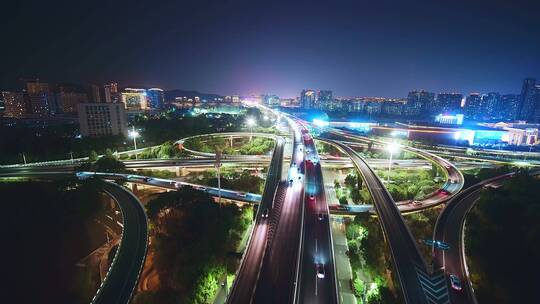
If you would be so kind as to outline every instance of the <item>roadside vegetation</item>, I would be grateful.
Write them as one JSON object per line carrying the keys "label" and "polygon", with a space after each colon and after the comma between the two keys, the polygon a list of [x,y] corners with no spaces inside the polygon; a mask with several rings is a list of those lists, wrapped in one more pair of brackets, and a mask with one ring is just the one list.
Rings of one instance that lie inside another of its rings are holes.
{"label": "roadside vegetation", "polygon": [[215,153],[220,150],[222,154],[233,155],[257,155],[268,154],[274,148],[274,140],[269,138],[259,137],[253,137],[250,141],[249,137],[234,139],[231,147],[230,139],[222,137],[206,136],[202,137],[198,137],[186,140],[184,143],[185,147],[190,150],[208,153]]}
{"label": "roadside vegetation", "polygon": [[356,170],[350,170],[350,171],[345,178],[342,185],[338,180],[334,180],[334,187],[336,192],[336,196],[338,197],[340,204],[348,204],[349,200],[356,204],[372,204],[371,196],[366,186],[364,185],[362,177],[358,174]]}
{"label": "roadside vegetation", "polygon": [[[240,172],[236,170],[226,169],[222,169],[221,174],[221,187],[225,189],[247,192],[261,195],[264,189],[265,179],[249,170],[244,170]],[[211,169],[203,172],[189,179],[188,182],[198,184],[214,187],[218,187],[218,182],[215,169]]]}
{"label": "roadside vegetation", "polygon": [[432,255],[432,247],[427,245],[422,241],[427,240],[431,240],[433,237],[433,233],[437,219],[442,209],[442,206],[439,206],[408,214],[403,214],[404,219],[413,236],[417,242],[418,247],[422,256],[428,265],[431,264],[433,258]]}
{"label": "roadside vegetation", "polygon": [[235,272],[238,266],[240,254],[238,250],[241,241],[252,221],[253,215],[253,210],[252,206],[239,207],[233,204],[217,205],[208,194],[185,186],[178,191],[159,194],[146,205],[147,213],[151,223],[151,244],[149,249],[154,252],[153,265],[158,274],[160,283],[158,290],[139,292],[134,298],[133,303],[137,304],[150,303],[211,303],[222,283]]}
{"label": "roadside vegetation", "polygon": [[537,290],[539,282],[538,275],[540,268],[540,227],[538,219],[540,215],[540,180],[524,174],[520,174],[508,180],[503,187],[496,189],[482,190],[480,198],[466,219],[465,242],[467,259],[474,290],[479,303],[535,303],[538,299]]}
{"label": "roadside vegetation", "polygon": [[445,175],[437,165],[433,164],[430,170],[420,169],[405,169],[393,168],[389,173],[387,169],[380,169],[375,171],[381,180],[384,181],[390,180],[390,183],[386,183],[386,186],[392,197],[396,202],[400,201],[416,199],[416,200],[421,199],[440,188],[445,183]]}
{"label": "roadside vegetation", "polygon": [[350,260],[353,276],[352,287],[359,303],[372,304],[379,303],[384,304],[397,303],[401,303],[399,296],[392,278],[391,261],[391,256],[387,245],[384,240],[384,236],[377,218],[369,216],[366,212],[366,214],[356,216],[353,220],[345,221],[346,227],[346,234],[349,251],[348,253]]}
{"label": "roadside vegetation", "polygon": [[54,303],[89,303],[101,282],[97,271],[86,266],[76,265],[78,261],[106,242],[103,229],[94,219],[104,214],[107,200],[99,191],[100,187],[95,180],[80,181],[70,179],[54,182],[21,182],[0,183],[0,194],[5,215],[2,221],[2,231],[4,231],[4,272],[10,276],[3,284],[3,289],[15,298],[17,303],[39,303],[54,299]]}

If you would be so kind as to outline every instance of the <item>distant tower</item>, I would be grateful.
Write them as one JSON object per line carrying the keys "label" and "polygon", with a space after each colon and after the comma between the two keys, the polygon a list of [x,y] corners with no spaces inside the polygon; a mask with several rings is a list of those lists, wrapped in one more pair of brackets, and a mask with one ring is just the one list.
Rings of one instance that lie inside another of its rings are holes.
{"label": "distant tower", "polygon": [[118,87],[117,83],[113,82],[104,85],[104,90],[105,102],[108,103],[115,103],[119,101]]}
{"label": "distant tower", "polygon": [[310,109],[314,108],[316,100],[316,96],[317,96],[315,91],[310,89],[303,89],[301,93],[300,100],[301,106],[306,109]]}
{"label": "distant tower", "polygon": [[535,86],[536,82],[536,79],[530,78],[526,78],[523,83],[521,94],[520,109],[519,115],[519,119],[530,121],[533,121],[535,109],[537,105],[536,98],[537,100],[536,94],[536,90]]}

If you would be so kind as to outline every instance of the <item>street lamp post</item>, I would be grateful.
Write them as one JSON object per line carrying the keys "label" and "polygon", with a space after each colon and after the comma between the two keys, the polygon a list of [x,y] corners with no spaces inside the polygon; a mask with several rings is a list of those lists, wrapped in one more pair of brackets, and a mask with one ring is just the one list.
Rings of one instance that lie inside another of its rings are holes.
{"label": "street lamp post", "polygon": [[397,143],[393,142],[392,142],[387,145],[386,149],[389,153],[390,154],[389,158],[388,169],[387,183],[391,182],[390,181],[390,177],[392,162],[393,154],[397,152],[399,150],[399,146]]}
{"label": "street lamp post", "polygon": [[[135,130],[134,126],[132,126],[132,130],[130,130],[128,135],[133,138],[134,148],[134,150],[137,150],[137,137],[141,136],[140,135],[139,132]],[[137,154],[135,151],[135,156],[137,160]]]}
{"label": "street lamp post", "polygon": [[221,187],[220,176],[221,158],[221,151],[217,151],[215,155],[216,155],[216,161],[215,163],[217,176],[218,186],[218,204],[221,204]]}
{"label": "street lamp post", "polygon": [[256,121],[253,117],[249,117],[248,119],[247,117],[246,123],[249,128],[250,132],[250,141],[252,140],[253,132],[253,126],[255,126],[256,122]]}

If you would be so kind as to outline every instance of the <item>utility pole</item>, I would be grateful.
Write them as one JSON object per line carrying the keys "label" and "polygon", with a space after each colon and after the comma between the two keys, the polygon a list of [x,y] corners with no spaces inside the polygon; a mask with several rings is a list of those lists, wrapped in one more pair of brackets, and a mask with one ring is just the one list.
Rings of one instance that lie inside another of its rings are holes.
{"label": "utility pole", "polygon": [[73,164],[74,162],[73,156],[73,152],[70,152],[71,163]]}

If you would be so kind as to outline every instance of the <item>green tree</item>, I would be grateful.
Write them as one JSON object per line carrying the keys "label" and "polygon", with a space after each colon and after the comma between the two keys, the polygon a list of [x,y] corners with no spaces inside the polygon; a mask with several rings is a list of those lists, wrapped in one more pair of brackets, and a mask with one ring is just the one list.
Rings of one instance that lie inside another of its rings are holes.
{"label": "green tree", "polygon": [[97,161],[98,157],[98,155],[96,151],[92,150],[89,155],[89,162],[93,162]]}

